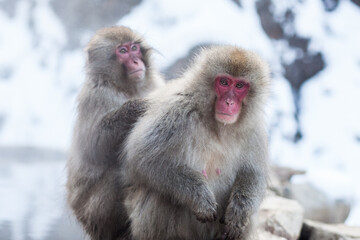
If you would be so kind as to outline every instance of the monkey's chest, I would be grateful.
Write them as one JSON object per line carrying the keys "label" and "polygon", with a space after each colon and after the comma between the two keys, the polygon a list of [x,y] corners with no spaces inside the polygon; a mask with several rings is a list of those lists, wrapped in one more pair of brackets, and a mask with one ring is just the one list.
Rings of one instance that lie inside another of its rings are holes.
{"label": "monkey's chest", "polygon": [[224,178],[228,178],[232,174],[233,168],[235,166],[231,166],[231,162],[225,155],[218,152],[217,152],[210,151],[205,154],[202,154],[201,171],[201,172],[208,181],[213,181],[220,180]]}
{"label": "monkey's chest", "polygon": [[226,201],[226,197],[230,191],[234,181],[235,177],[236,167],[232,163],[231,159],[226,158],[226,156],[220,153],[214,152],[210,152],[206,154],[202,160],[202,164],[201,173],[203,174],[207,181],[211,190],[212,190],[214,194],[218,204],[222,205]]}
{"label": "monkey's chest", "polygon": [[201,171],[205,178],[209,180],[210,179],[218,178],[224,174],[223,164],[221,162],[221,155],[219,154],[213,154],[204,158],[203,159]]}

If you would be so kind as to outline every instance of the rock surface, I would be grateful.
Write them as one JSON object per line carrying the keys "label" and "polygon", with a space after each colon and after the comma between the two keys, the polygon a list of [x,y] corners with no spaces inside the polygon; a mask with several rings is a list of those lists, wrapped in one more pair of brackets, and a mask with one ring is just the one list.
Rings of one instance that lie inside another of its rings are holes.
{"label": "rock surface", "polygon": [[273,192],[276,195],[295,200],[299,202],[303,206],[305,211],[304,216],[305,218],[326,223],[344,223],[349,215],[351,208],[351,199],[330,199],[325,193],[318,189],[312,184],[307,182],[298,184],[291,183],[291,178],[295,175],[307,174],[304,171],[291,168],[272,165],[270,169],[269,179],[269,190]]}
{"label": "rock surface", "polygon": [[271,234],[270,232],[264,231],[259,231],[257,234],[257,240],[286,240],[286,238],[285,238]]}
{"label": "rock surface", "polygon": [[263,240],[268,239],[281,239],[294,240],[299,238],[302,226],[304,211],[300,204],[295,201],[276,196],[267,196],[261,205],[258,217],[258,231],[259,239]]}
{"label": "rock surface", "polygon": [[341,224],[334,225],[326,224],[309,220],[305,220],[301,234],[300,240],[356,240],[360,240],[360,227],[352,227]]}
{"label": "rock surface", "polygon": [[336,199],[338,200],[330,199],[324,193],[309,183],[303,183],[301,184],[294,184],[288,185],[286,192],[284,196],[288,198],[293,199],[297,201],[304,207],[305,211],[305,218],[313,220],[320,221],[326,223],[344,223],[348,216],[350,212],[351,206],[349,200],[345,199]]}

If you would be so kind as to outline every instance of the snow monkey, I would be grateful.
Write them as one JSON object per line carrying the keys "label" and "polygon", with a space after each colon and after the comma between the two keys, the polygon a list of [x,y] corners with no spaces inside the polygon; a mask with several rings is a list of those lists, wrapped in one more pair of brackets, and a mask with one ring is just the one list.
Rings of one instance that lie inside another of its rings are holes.
{"label": "snow monkey", "polygon": [[180,239],[185,240],[234,239],[248,239],[251,234],[252,217],[256,212],[264,196],[267,183],[267,133],[264,121],[264,107],[270,82],[268,66],[255,54],[234,46],[212,46],[201,51],[184,75],[152,93],[142,101],[137,102],[137,106],[143,106],[143,110],[124,143],[122,175],[125,182],[125,205],[130,221],[131,236],[135,240],[151,240]]}
{"label": "snow monkey", "polygon": [[128,227],[128,218],[123,203],[122,181],[119,174],[121,165],[117,160],[118,152],[127,133],[137,116],[144,110],[133,103],[128,104],[126,110],[131,110],[131,114],[118,109],[127,101],[131,99],[141,98],[159,86],[163,84],[163,80],[153,69],[151,57],[151,48],[146,44],[141,36],[127,27],[120,26],[104,28],[98,31],[92,38],[86,48],[87,59],[86,68],[86,80],[78,97],[77,118],[67,166],[68,171],[67,190],[68,202],[78,220],[92,240],[109,240],[117,237],[122,238]]}

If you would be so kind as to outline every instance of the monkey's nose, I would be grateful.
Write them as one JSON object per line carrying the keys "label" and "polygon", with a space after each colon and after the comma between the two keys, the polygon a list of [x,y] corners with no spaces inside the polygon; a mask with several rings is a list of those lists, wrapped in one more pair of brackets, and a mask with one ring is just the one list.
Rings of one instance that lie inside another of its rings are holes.
{"label": "monkey's nose", "polygon": [[226,99],[226,101],[225,101],[227,105],[228,105],[232,106],[234,103],[235,102],[230,99]]}

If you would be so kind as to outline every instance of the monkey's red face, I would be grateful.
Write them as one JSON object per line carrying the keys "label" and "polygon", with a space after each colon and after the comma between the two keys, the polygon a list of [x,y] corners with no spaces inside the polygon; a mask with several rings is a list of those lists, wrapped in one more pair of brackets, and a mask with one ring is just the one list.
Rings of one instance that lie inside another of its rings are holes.
{"label": "monkey's red face", "polygon": [[118,46],[116,49],[116,55],[119,62],[124,65],[125,69],[126,69],[127,75],[131,80],[141,80],[144,78],[146,69],[144,63],[142,59],[142,55],[140,47],[140,44],[136,43],[128,42]]}
{"label": "monkey's red face", "polygon": [[227,124],[231,124],[237,121],[238,118],[241,111],[242,103],[243,100],[246,96],[250,87],[250,83],[245,80],[245,79],[233,77],[229,75],[223,74],[216,75],[214,88],[217,96],[215,104],[215,116],[216,120],[222,123]]}

